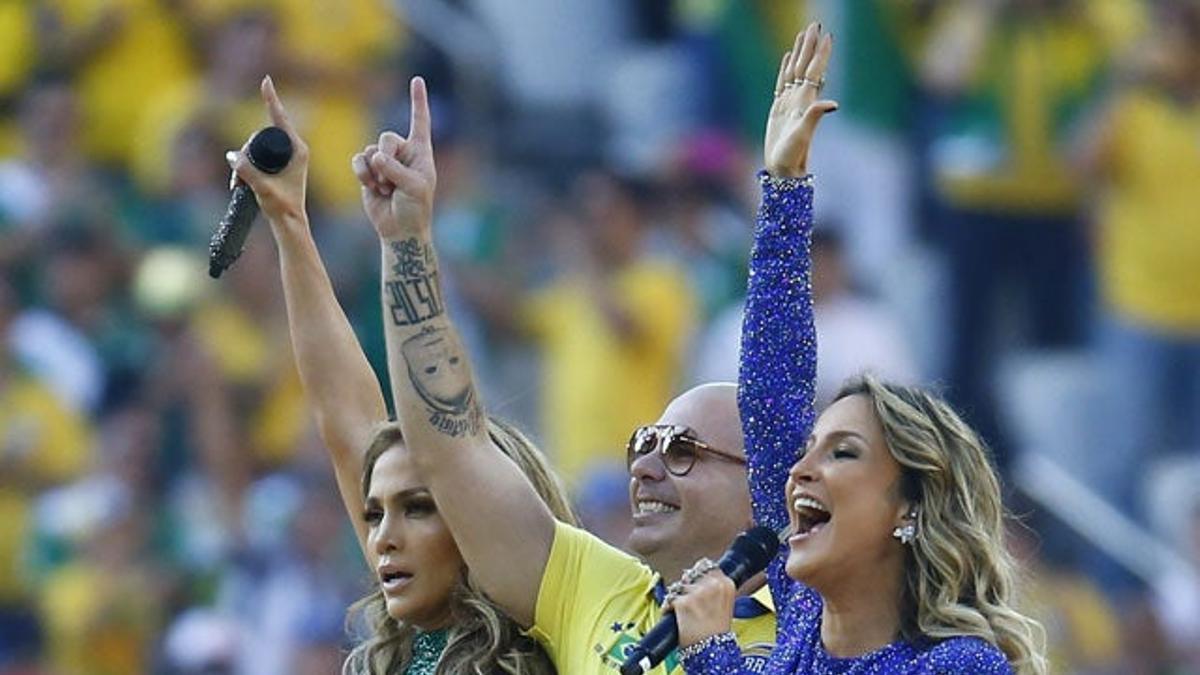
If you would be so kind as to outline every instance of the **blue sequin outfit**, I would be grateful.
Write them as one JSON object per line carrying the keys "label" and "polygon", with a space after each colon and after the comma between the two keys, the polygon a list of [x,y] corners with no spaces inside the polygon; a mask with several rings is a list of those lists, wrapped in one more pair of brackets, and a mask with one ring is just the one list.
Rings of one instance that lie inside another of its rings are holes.
{"label": "blue sequin outfit", "polygon": [[[816,342],[811,291],[812,178],[774,179],[764,172],[759,174],[763,195],[757,217],[744,322],[738,396],[745,437],[751,495],[756,522],[780,530],[788,524],[784,492],[789,469],[810,433],[815,421]],[[873,652],[854,658],[836,658],[825,652],[820,636],[822,601],[818,593],[785,575],[787,548],[783,547],[768,569],[768,578],[778,615],[777,645],[763,673],[771,675],[812,674],[816,675],[885,673],[914,674],[999,674],[1012,672],[1002,652],[982,639],[967,637],[917,644],[899,640]],[[717,675],[745,673],[736,644],[721,642],[683,661],[687,673]]]}

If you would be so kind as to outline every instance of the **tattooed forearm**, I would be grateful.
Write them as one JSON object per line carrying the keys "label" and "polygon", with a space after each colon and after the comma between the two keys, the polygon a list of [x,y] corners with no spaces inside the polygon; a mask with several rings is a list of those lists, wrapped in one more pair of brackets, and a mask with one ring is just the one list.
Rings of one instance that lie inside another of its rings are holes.
{"label": "tattooed forearm", "polygon": [[478,434],[482,424],[483,413],[474,388],[465,351],[456,333],[450,328],[427,326],[418,334],[402,342],[401,352],[407,367],[409,378],[415,390],[428,407],[431,425],[440,432],[454,437]]}
{"label": "tattooed forearm", "polygon": [[436,263],[432,248],[429,243],[413,238],[391,242],[390,247],[395,259],[391,267],[391,273],[384,282],[393,323],[398,326],[418,324],[443,314],[444,310]]}

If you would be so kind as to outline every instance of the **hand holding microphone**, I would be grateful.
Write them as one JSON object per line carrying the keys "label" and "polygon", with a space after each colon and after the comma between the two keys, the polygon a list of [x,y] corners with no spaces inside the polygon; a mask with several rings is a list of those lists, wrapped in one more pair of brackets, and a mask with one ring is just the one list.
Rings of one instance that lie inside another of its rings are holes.
{"label": "hand holding microphone", "polygon": [[[780,536],[768,527],[758,526],[740,534],[718,562],[708,569],[720,569],[731,582],[734,589],[764,570],[779,550]],[[680,637],[677,614],[671,613],[664,616],[657,625],[648,632],[638,644],[626,653],[626,660],[620,671],[621,675],[641,675],[663,661],[680,643]],[[724,618],[732,617],[732,600],[731,596],[728,611]]]}
{"label": "hand holding microphone", "polygon": [[210,243],[210,276],[216,278],[238,258],[259,208],[275,227],[296,219],[306,222],[305,200],[308,148],[296,133],[275,91],[270,76],[262,81],[261,92],[273,125],[257,132],[242,151],[231,151],[226,155],[235,176],[230,204]]}
{"label": "hand holding microphone", "polygon": [[[212,278],[217,278],[240,256],[247,236],[259,209],[256,197],[251,187],[238,179],[233,188],[229,206],[210,242],[209,273]],[[284,169],[291,158],[292,146],[287,133],[278,127],[269,126],[256,133],[247,145],[246,155],[250,163],[264,173],[275,174]]]}

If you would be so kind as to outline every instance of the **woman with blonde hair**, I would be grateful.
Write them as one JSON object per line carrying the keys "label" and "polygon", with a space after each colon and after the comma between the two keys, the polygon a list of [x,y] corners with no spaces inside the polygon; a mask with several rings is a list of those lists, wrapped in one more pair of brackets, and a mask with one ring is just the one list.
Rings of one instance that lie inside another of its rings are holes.
{"label": "woman with blonde hair", "polygon": [[[243,150],[227,156],[238,178],[252,187],[278,246],[292,346],[307,401],[313,411],[320,436],[330,452],[339,489],[366,558],[379,582],[375,591],[355,605],[371,632],[351,653],[342,670],[352,675],[551,674],[556,671],[543,650],[474,585],[461,553],[408,451],[398,424],[388,422],[382,390],[336,298],[310,231],[305,204],[308,147],[295,131],[268,78],[263,80],[262,93],[273,123],[288,133],[293,147],[292,159],[279,174],[267,174],[252,166]],[[481,418],[492,443],[516,465],[557,519],[575,523],[566,495],[538,450],[518,430],[492,417]]]}
{"label": "woman with blonde hair", "polygon": [[[946,403],[919,389],[883,383],[869,377],[850,383],[814,421],[815,337],[809,288],[813,189],[806,170],[807,150],[821,113],[837,104],[817,100],[833,40],[812,25],[798,37],[781,66],[767,132],[765,194],[756,231],[743,336],[739,404],[744,425],[752,499],[757,522],[790,533],[785,550],[767,569],[779,616],[777,643],[765,673],[1045,673],[1046,666],[1038,645],[1039,625],[1012,609],[1015,568],[1004,547],[1004,514],[999,483],[983,442]],[[709,561],[701,560],[673,590],[670,602],[678,617],[682,660],[688,673],[741,673],[739,651],[729,631],[734,585]]]}

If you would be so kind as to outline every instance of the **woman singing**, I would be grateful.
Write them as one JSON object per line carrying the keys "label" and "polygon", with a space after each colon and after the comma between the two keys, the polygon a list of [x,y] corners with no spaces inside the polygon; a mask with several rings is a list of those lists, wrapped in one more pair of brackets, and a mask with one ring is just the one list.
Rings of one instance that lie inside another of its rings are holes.
{"label": "woman singing", "polygon": [[[814,424],[815,337],[809,288],[813,190],[806,166],[808,148],[820,116],[837,104],[817,100],[833,39],[812,25],[799,36],[781,64],[765,142],[764,194],[756,229],[743,337],[739,400],[749,460],[749,477],[756,521],[776,529],[791,528],[785,554],[771,563],[768,577],[779,614],[777,644],[765,672],[776,673],[1045,673],[1045,663],[1034,642],[1041,627],[1012,608],[1014,568],[1003,543],[1003,512],[999,484],[983,443],[946,403],[918,389],[882,383],[868,377],[847,385]],[[740,655],[729,633],[734,586],[710,561],[700,561],[673,590],[671,602],[678,617],[683,660],[687,673],[740,673]],[[791,464],[790,474],[777,470]]]}
{"label": "woman singing", "polygon": [[[308,148],[294,130],[269,78],[263,81],[262,91],[272,122],[290,135],[294,150],[290,164],[278,175],[260,173],[241,152],[230,153],[230,161],[238,177],[252,187],[278,245],[292,345],[306,396],[332,459],[339,489],[367,561],[378,578],[377,590],[357,603],[372,633],[352,651],[342,670],[353,675],[484,673],[555,673],[545,653],[472,583],[457,544],[439,514],[437,504],[417,472],[398,424],[388,422],[381,388],[335,296],[310,232],[305,203]],[[509,457],[557,519],[575,522],[566,498],[542,456],[521,433],[501,422],[485,417],[479,420],[492,444]],[[430,396],[453,406],[452,364],[445,364],[449,380],[424,373]],[[428,341],[412,348],[436,363],[439,346]]]}

